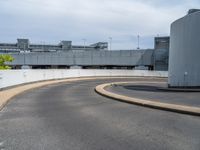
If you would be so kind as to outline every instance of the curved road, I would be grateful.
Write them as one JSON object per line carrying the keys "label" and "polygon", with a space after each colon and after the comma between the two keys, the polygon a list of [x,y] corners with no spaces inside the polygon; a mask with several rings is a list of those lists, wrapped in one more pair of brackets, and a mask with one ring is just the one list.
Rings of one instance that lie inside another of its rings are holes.
{"label": "curved road", "polygon": [[94,86],[108,82],[140,80],[138,79],[105,79],[103,80],[93,80],[72,82],[55,85],[51,85],[26,92],[15,97],[0,113],[0,150],[131,150],[135,149],[148,150],[200,150],[200,118],[198,117],[180,114],[137,106],[124,103],[103,97],[94,92]]}

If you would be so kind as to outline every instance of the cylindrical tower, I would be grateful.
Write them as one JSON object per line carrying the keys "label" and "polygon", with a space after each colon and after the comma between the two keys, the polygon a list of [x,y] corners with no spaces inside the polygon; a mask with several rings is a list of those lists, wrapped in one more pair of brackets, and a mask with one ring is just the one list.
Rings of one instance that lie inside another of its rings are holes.
{"label": "cylindrical tower", "polygon": [[169,87],[184,87],[193,88],[200,87],[200,11],[196,10],[197,11],[189,11],[188,15],[172,23],[171,28],[170,42],[169,63],[169,76],[168,83]]}

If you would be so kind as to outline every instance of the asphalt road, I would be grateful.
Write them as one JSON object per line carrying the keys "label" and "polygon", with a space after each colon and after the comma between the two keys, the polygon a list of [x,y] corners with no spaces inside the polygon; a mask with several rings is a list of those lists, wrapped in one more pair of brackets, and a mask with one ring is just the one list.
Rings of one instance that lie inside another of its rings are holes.
{"label": "asphalt road", "polygon": [[133,79],[128,79],[124,80],[120,79],[110,79],[106,80],[99,80],[81,81],[56,85],[51,85],[21,94],[14,98],[0,113],[0,150],[138,150],[200,150],[200,117],[179,114],[165,111],[142,107],[124,103],[103,97],[94,92],[94,87],[99,84],[115,81],[133,81]]}
{"label": "asphalt road", "polygon": [[164,82],[159,82],[157,83],[132,83],[114,86],[110,86],[106,88],[106,90],[111,92],[114,93],[127,96],[130,97],[138,98],[148,100],[160,102],[175,104],[182,105],[197,107],[200,107],[200,92],[179,92],[163,90],[158,89],[166,86],[166,83]]}

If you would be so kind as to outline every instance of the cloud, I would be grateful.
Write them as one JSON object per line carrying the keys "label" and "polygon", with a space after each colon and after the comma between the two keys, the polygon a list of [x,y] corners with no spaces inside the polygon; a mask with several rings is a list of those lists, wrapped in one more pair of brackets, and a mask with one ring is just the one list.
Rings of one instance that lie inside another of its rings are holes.
{"label": "cloud", "polygon": [[54,42],[64,39],[69,40],[73,40],[74,43],[80,43],[81,45],[82,38],[86,38],[89,43],[100,41],[107,41],[109,36],[113,36],[113,47],[116,49],[129,49],[137,47],[137,40],[136,35],[141,34],[141,47],[146,48],[153,47],[153,37],[158,34],[163,35],[169,35],[170,25],[173,21],[185,15],[188,9],[193,7],[200,6],[199,0],[181,0],[168,1],[164,0],[97,0],[42,0],[0,0],[0,16],[3,21],[0,25],[0,32],[1,36],[0,41],[13,41],[18,37],[26,37],[35,42],[40,41]]}

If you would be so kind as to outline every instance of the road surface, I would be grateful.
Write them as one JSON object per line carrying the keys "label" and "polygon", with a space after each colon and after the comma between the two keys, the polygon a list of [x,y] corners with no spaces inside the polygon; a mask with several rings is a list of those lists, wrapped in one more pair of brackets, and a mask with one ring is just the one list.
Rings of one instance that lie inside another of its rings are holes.
{"label": "road surface", "polygon": [[164,87],[167,86],[165,82],[159,82],[157,83],[131,83],[112,86],[107,87],[105,88],[106,90],[117,94],[126,96],[131,97],[147,100],[159,102],[161,102],[173,104],[191,106],[196,107],[200,107],[200,91],[196,92],[190,92],[192,91],[185,92],[181,91],[181,92],[166,90],[159,89],[160,87]]}
{"label": "road surface", "polygon": [[95,86],[108,82],[131,81],[140,80],[138,79],[106,79],[102,80],[93,80],[72,82],[55,85],[51,85],[23,93],[15,97],[0,113],[0,150],[134,150],[162,150],[200,150],[200,117],[192,116],[137,106],[117,101],[101,96],[94,92]]}

